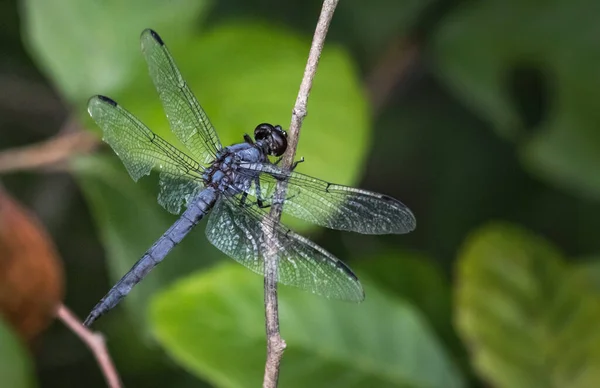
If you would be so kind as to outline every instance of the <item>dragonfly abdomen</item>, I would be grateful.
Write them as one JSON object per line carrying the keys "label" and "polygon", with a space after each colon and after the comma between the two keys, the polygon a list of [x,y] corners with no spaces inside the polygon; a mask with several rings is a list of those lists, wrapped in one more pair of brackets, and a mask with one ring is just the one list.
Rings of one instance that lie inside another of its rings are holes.
{"label": "dragonfly abdomen", "polygon": [[217,193],[214,189],[209,187],[198,194],[198,195],[180,217],[152,246],[137,262],[110,290],[106,295],[93,309],[84,322],[84,325],[89,326],[98,318],[116,306],[132,289],[139,282],[155,267],[160,263],[177,244],[181,242],[186,235],[190,232],[211,209],[216,201],[217,197]]}

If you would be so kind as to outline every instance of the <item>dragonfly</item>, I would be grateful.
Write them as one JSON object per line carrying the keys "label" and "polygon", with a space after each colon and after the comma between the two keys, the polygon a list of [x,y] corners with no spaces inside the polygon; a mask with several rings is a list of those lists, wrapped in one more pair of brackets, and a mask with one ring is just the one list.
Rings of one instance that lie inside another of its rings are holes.
{"label": "dragonfly", "polygon": [[[84,322],[87,327],[117,305],[204,217],[209,216],[205,233],[208,240],[221,251],[251,270],[263,276],[268,255],[275,255],[278,265],[277,282],[292,286],[329,298],[358,302],[364,299],[363,287],[354,272],[338,258],[310,240],[292,231],[269,215],[271,206],[276,205],[292,216],[327,228],[370,234],[401,234],[410,232],[417,226],[414,214],[401,202],[386,195],[327,182],[295,171],[298,161],[288,170],[278,166],[288,146],[287,132],[280,126],[263,123],[255,127],[253,139],[246,133],[240,143],[223,147],[215,129],[185,81],[161,37],[150,28],[141,33],[141,49],[173,133],[183,145],[179,149],[152,131],[133,115],[110,98],[100,95],[93,96],[88,103],[88,113],[103,132],[103,140],[109,144],[135,181],[155,170],[160,175],[158,201],[168,212],[181,215],[168,230],[152,245],[129,271],[116,283],[92,310]],[[286,194],[277,196],[276,190],[279,183],[286,184]]]}

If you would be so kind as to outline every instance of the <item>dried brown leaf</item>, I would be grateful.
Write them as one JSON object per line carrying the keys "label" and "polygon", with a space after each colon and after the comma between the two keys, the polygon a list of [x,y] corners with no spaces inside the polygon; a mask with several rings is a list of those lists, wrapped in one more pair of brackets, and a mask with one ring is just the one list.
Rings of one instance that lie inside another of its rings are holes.
{"label": "dried brown leaf", "polygon": [[12,325],[25,341],[29,342],[45,329],[55,316],[56,310],[62,299],[63,293],[63,269],[56,250],[44,227],[35,216],[0,188],[0,313],[7,322]]}

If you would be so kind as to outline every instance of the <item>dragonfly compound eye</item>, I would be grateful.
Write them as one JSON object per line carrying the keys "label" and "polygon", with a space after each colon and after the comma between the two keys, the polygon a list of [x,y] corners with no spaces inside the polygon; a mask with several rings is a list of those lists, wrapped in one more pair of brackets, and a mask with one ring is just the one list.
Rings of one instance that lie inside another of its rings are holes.
{"label": "dragonfly compound eye", "polygon": [[256,141],[264,140],[271,135],[271,134],[274,130],[274,127],[270,124],[266,123],[262,123],[257,126],[254,131],[254,136]]}
{"label": "dragonfly compound eye", "polygon": [[287,136],[284,130],[279,125],[275,126],[267,123],[263,123],[258,125],[255,129],[254,134],[255,140],[264,142],[268,147],[268,154],[275,156],[280,156],[284,153],[287,148]]}
{"label": "dragonfly compound eye", "polygon": [[281,156],[286,151],[287,147],[287,137],[285,132],[278,126],[276,126],[274,131],[271,133],[270,137],[267,141],[269,142],[271,154],[274,156]]}

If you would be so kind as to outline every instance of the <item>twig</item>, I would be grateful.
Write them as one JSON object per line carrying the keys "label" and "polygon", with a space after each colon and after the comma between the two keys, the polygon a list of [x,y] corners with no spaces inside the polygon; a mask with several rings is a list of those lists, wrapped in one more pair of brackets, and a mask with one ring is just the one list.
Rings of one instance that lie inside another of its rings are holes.
{"label": "twig", "polygon": [[80,129],[69,131],[62,131],[54,137],[40,143],[17,148],[10,149],[0,152],[0,173],[14,172],[25,170],[30,170],[42,168],[55,167],[66,161],[72,156],[76,154],[82,154],[92,151],[99,143],[99,139],[93,133]]}
{"label": "twig", "polygon": [[118,373],[111,359],[103,338],[100,334],[94,332],[83,326],[80,320],[65,306],[61,304],[58,309],[57,313],[57,317],[85,343],[94,355],[109,387],[112,388],[121,388],[122,386]]}
{"label": "twig", "polygon": [[366,79],[366,88],[373,110],[373,114],[376,115],[383,109],[390,96],[395,90],[399,82],[407,78],[415,66],[420,57],[420,48],[416,42],[402,39],[392,43],[385,53],[370,72]]}
{"label": "twig", "polygon": [[45,127],[39,124],[40,119],[51,121],[60,120],[65,114],[65,106],[61,101],[58,95],[42,82],[33,81],[15,74],[2,73],[0,76],[0,104],[1,110],[19,114],[19,118],[27,119],[28,117],[32,123],[36,122],[35,130],[38,130]]}
{"label": "twig", "polygon": [[[282,160],[282,168],[289,169],[292,165],[296,151],[302,123],[307,114],[307,103],[327,32],[337,4],[339,0],[325,0],[319,18],[314,35],[303,77],[295,104],[293,109],[291,122],[288,132],[288,148]],[[264,289],[267,343],[267,356],[263,384],[263,388],[275,388],[277,385],[281,361],[286,344],[280,335],[279,326],[277,291],[278,265],[276,252],[271,251],[266,256]],[[285,182],[278,182],[270,215],[273,220],[279,220],[282,212],[281,201],[285,196],[286,187]]]}
{"label": "twig", "polygon": [[321,12],[314,35],[303,77],[295,104],[292,113],[292,118],[288,133],[288,147],[282,163],[283,168],[288,168],[292,165],[295,155],[302,123],[307,114],[307,103],[310,92],[321,54],[323,49],[324,43],[333,14],[338,3],[338,0],[325,0]]}

